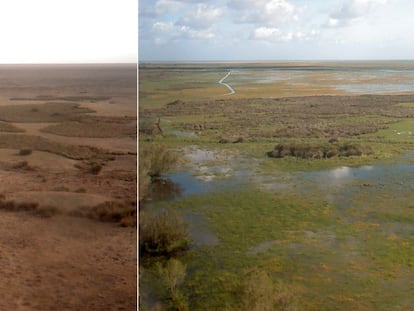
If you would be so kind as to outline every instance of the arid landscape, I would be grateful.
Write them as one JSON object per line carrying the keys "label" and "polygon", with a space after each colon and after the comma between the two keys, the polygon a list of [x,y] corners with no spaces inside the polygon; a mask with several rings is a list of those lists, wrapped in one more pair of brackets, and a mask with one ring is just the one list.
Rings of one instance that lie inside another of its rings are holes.
{"label": "arid landscape", "polygon": [[0,265],[1,269],[0,290],[0,310],[135,310],[137,298],[137,242],[136,238],[137,176],[136,160],[137,156],[137,114],[136,97],[137,83],[136,64],[79,65],[0,65]]}

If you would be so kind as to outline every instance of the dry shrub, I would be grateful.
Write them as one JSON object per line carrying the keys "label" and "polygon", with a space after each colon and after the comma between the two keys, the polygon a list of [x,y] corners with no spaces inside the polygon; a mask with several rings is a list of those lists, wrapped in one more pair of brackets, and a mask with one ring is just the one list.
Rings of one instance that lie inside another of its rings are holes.
{"label": "dry shrub", "polygon": [[98,175],[101,170],[102,170],[103,166],[102,164],[94,162],[93,162],[89,164],[91,165],[90,166],[89,171],[91,174]]}
{"label": "dry shrub", "polygon": [[4,199],[4,196],[0,196],[0,209],[2,210],[14,212],[29,212],[36,216],[45,217],[50,217],[57,214],[58,212],[57,208],[52,206],[40,206],[35,202],[17,202]]}
{"label": "dry shrub", "polygon": [[38,216],[48,218],[53,216],[59,213],[58,209],[56,207],[52,206],[40,206],[32,212]]}
{"label": "dry shrub", "polygon": [[156,256],[167,255],[169,256],[181,251],[188,249],[190,241],[189,233],[187,229],[188,225],[180,215],[175,212],[169,211],[166,210],[158,214],[150,214],[141,212],[140,216],[139,233],[139,245],[141,254]]}
{"label": "dry shrub", "polygon": [[30,149],[21,149],[18,154],[21,156],[26,156],[32,154],[32,150]]}
{"label": "dry shrub", "polygon": [[29,165],[27,161],[20,161],[16,163],[15,163],[10,166],[10,169],[16,170],[20,170],[31,171],[35,169]]}
{"label": "dry shrub", "polygon": [[81,187],[73,191],[76,193],[86,193],[87,191],[85,188]]}
{"label": "dry shrub", "polygon": [[87,216],[91,218],[109,222],[118,222],[124,226],[137,226],[137,220],[136,218],[137,214],[137,209],[136,202],[122,202],[109,201],[102,203],[95,206],[87,212]]}

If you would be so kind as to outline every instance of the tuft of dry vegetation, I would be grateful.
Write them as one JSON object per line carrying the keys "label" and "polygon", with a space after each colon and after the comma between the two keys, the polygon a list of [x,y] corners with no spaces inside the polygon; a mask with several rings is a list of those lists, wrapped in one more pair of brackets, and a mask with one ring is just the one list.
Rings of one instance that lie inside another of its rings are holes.
{"label": "tuft of dry vegetation", "polygon": [[106,138],[119,137],[131,137],[136,138],[137,133],[136,124],[136,120],[132,118],[98,117],[85,117],[76,121],[57,123],[59,124],[50,125],[42,129],[40,131],[62,136],[79,137]]}
{"label": "tuft of dry vegetation", "polygon": [[137,227],[137,203],[132,201],[133,202],[121,202],[109,201],[93,207],[92,209],[86,209],[88,218],[96,219],[107,222],[117,222],[124,226]]}
{"label": "tuft of dry vegetation", "polygon": [[0,106],[0,118],[2,121],[23,123],[27,122],[31,123],[40,122],[60,122],[72,120],[78,120],[85,114],[95,112],[91,109],[80,107],[79,104],[69,103],[54,103],[39,104],[13,105]]}
{"label": "tuft of dry vegetation", "polygon": [[90,146],[82,146],[66,144],[55,142],[39,136],[11,134],[5,134],[0,136],[0,148],[23,149],[28,149],[48,152],[63,156],[71,159],[80,160],[102,158],[109,158],[109,152]]}
{"label": "tuft of dry vegetation", "polygon": [[9,200],[5,200],[5,196],[0,196],[0,210],[8,211],[13,212],[29,212],[34,215],[42,217],[50,217],[56,215],[58,212],[57,208],[52,206],[39,206],[39,204],[34,202],[17,202]]}
{"label": "tuft of dry vegetation", "polygon": [[34,169],[35,168],[31,167],[27,161],[20,161],[18,162],[10,165],[5,169],[16,170],[33,171]]}
{"label": "tuft of dry vegetation", "polygon": [[24,130],[17,127],[13,125],[6,122],[0,122],[0,132],[18,133],[26,132]]}
{"label": "tuft of dry vegetation", "polygon": [[21,149],[18,154],[21,156],[26,156],[32,154],[32,150],[30,149]]}
{"label": "tuft of dry vegetation", "polygon": [[85,96],[87,95],[81,96],[63,96],[41,95],[37,95],[39,96],[31,97],[14,97],[10,98],[10,100],[23,101],[48,101],[52,100],[73,101],[88,101],[92,102],[101,101],[105,101],[110,99],[113,97],[107,96]]}

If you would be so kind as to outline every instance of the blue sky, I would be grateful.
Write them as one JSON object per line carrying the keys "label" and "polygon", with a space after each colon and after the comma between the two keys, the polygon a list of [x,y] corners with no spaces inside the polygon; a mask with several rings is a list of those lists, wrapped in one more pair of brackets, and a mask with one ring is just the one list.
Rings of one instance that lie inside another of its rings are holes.
{"label": "blue sky", "polygon": [[138,17],[137,11],[138,7],[137,0],[0,0],[0,36],[1,40],[0,57],[0,63],[65,63],[136,62],[137,58],[138,33],[137,29]]}
{"label": "blue sky", "polygon": [[139,61],[193,61],[208,60],[212,61],[265,60],[324,60],[367,59],[414,59],[414,1],[401,0],[240,0],[139,0]]}

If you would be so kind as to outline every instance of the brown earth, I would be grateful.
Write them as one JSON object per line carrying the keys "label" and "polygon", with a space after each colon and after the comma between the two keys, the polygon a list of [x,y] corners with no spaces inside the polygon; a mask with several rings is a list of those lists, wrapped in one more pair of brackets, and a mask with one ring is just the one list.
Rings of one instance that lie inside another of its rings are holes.
{"label": "brown earth", "polygon": [[[130,204],[136,200],[136,134],[131,128],[136,118],[136,65],[0,65],[0,118],[2,125],[0,132],[0,195],[9,202],[22,203],[35,203],[41,208],[53,208],[50,217],[44,217],[25,211],[0,210],[0,310],[135,310],[137,305],[137,252],[136,227],[122,228],[118,222],[102,222],[82,216],[81,209],[89,210],[104,202],[117,202],[121,204]],[[48,127],[56,132],[41,131]],[[111,130],[105,129],[105,124],[111,125]],[[76,128],[77,121],[83,127]]]}

